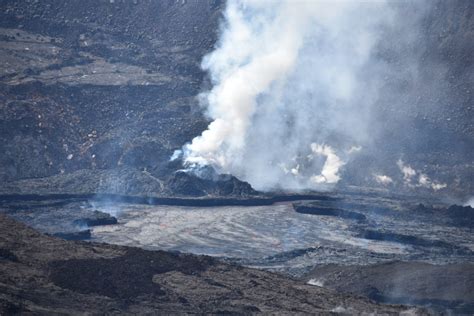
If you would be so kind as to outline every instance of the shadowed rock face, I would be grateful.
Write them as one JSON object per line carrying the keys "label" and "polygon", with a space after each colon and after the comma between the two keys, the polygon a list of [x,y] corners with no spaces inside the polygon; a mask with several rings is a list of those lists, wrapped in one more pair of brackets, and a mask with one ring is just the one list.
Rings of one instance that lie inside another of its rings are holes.
{"label": "shadowed rock face", "polygon": [[77,225],[93,226],[108,225],[112,225],[117,224],[117,219],[109,214],[95,210],[92,214],[92,216],[79,219],[74,221],[73,223]]}
{"label": "shadowed rock face", "polygon": [[91,238],[91,231],[88,229],[84,230],[83,230],[71,232],[59,232],[54,234],[55,237],[62,238],[66,240],[86,240]]}
{"label": "shadowed rock face", "polygon": [[[328,314],[332,311],[343,311],[351,314],[370,313],[396,315],[409,309],[402,306],[378,305],[368,300],[347,295],[340,295],[328,290],[304,284],[272,273],[223,264],[213,258],[100,244],[65,241],[41,234],[1,214],[0,219],[0,310],[1,314],[18,313],[37,313],[41,314],[62,313],[70,314],[81,313],[111,313],[124,314],[165,313],[232,313],[245,314],[258,312],[271,313],[297,313]],[[424,314],[421,310],[412,309],[413,313]]]}
{"label": "shadowed rock face", "polygon": [[362,214],[355,212],[342,209],[327,207],[322,207],[314,203],[308,202],[306,203],[294,203],[293,206],[294,210],[299,213],[316,215],[329,216],[341,217],[342,218],[351,219],[362,222],[366,220],[366,216]]}
{"label": "shadowed rock face", "polygon": [[18,259],[10,250],[6,249],[0,249],[0,258],[4,260],[8,260],[10,261],[17,262],[18,260]]}
{"label": "shadowed rock face", "polygon": [[202,272],[214,261],[210,258],[190,257],[186,260],[177,261],[177,257],[168,255],[162,252],[148,252],[132,248],[123,256],[111,259],[84,259],[52,262],[50,266],[52,270],[51,277],[54,283],[61,287],[81,293],[103,295],[108,297],[127,300],[146,294],[151,294],[155,296],[161,296],[167,293],[159,287],[158,282],[152,282],[154,276],[173,271],[177,271],[186,275],[190,275]]}

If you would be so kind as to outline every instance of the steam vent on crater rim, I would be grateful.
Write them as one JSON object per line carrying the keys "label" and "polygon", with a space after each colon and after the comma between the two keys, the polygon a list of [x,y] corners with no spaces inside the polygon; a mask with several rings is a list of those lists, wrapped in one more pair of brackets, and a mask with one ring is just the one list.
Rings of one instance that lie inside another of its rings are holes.
{"label": "steam vent on crater rim", "polygon": [[164,0],[0,0],[0,315],[213,314],[473,315],[474,305],[474,2],[469,0],[344,1]]}

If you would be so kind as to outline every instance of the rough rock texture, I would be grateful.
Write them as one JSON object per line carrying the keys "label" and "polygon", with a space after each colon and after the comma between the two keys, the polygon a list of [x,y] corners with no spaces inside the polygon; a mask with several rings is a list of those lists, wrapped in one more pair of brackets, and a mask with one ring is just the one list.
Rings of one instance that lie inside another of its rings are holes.
{"label": "rough rock texture", "polygon": [[474,208],[468,206],[452,205],[448,207],[440,207],[426,206],[423,204],[419,204],[414,210],[414,211],[423,213],[438,217],[446,217],[452,225],[468,227],[474,227]]}
{"label": "rough rock texture", "polygon": [[212,258],[99,244],[67,241],[43,235],[1,214],[0,222],[0,314],[49,314],[64,313],[70,315],[85,313],[103,314],[186,313],[198,314],[219,313],[230,313],[245,314],[262,312],[267,313],[297,313],[330,314],[335,312],[351,314],[370,313],[396,315],[405,312],[424,314],[423,311],[400,306],[378,305],[366,299],[349,295],[341,295],[329,290],[304,284],[272,273],[234,266],[221,263]]}
{"label": "rough rock texture", "polygon": [[[215,41],[222,4],[218,1],[151,2],[137,1],[75,1],[60,3],[52,1],[2,1],[0,17],[0,153],[0,177],[3,191],[16,192],[109,192],[155,194],[175,194],[164,189],[168,181],[177,185],[177,195],[207,195],[207,191],[194,176],[185,178],[172,174],[183,166],[168,161],[174,151],[205,129],[208,123],[201,114],[195,98],[202,86],[203,74],[199,67],[202,56],[211,49]],[[230,178],[224,190],[226,194],[252,193],[245,184]],[[46,178],[42,181],[4,183],[22,179]]]}
{"label": "rough rock texture", "polygon": [[82,218],[79,219],[74,221],[74,224],[88,226],[88,227],[92,226],[111,225],[117,224],[117,219],[109,214],[95,210],[94,211],[91,216]]}
{"label": "rough rock texture", "polygon": [[434,312],[471,315],[474,311],[474,264],[470,263],[438,265],[418,262],[388,262],[390,263],[362,266],[339,266],[333,265],[319,266],[306,275],[305,279],[311,283],[316,283],[322,286],[340,291],[363,295],[382,302],[423,305],[431,308]]}
{"label": "rough rock texture", "polygon": [[[172,2],[151,2],[134,4],[130,1],[113,3],[106,1],[74,1],[59,4],[53,1],[2,1],[1,38],[3,75],[2,80],[2,159],[8,162],[9,168],[1,171],[6,179],[16,179],[47,176],[82,169],[110,169],[121,165],[145,168],[168,159],[172,152],[204,128],[207,122],[197,113],[193,113],[194,97],[200,89],[202,73],[199,69],[201,56],[213,46],[219,12],[213,4],[193,2],[183,5]],[[20,156],[27,160],[18,160]]]}

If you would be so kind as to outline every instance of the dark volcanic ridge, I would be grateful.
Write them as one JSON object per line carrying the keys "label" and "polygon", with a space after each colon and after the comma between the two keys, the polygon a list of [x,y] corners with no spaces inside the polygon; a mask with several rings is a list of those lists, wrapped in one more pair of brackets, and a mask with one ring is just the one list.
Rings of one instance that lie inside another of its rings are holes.
{"label": "dark volcanic ridge", "polygon": [[272,273],[224,264],[212,258],[100,244],[66,241],[43,235],[1,214],[0,219],[0,277],[1,281],[0,306],[2,314],[32,313],[37,314],[66,313],[116,313],[120,314],[169,313],[190,313],[194,314],[223,313],[243,314],[254,313],[305,313],[320,314],[343,313],[355,314],[368,313],[398,315],[404,311],[423,315],[421,310],[401,306],[379,305],[369,300],[349,295],[341,295],[329,290],[301,283]]}

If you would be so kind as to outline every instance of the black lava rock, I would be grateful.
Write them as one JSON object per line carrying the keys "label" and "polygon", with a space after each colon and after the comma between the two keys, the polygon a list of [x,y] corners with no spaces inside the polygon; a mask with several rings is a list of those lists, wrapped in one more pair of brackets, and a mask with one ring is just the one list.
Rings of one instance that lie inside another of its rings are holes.
{"label": "black lava rock", "polygon": [[75,220],[74,223],[76,225],[84,225],[90,227],[94,226],[113,225],[118,223],[117,219],[109,214],[95,210],[92,215],[92,216]]}
{"label": "black lava rock", "polygon": [[53,236],[61,238],[67,240],[87,240],[91,238],[91,231],[88,229],[86,230],[74,232],[62,232],[53,234]]}

